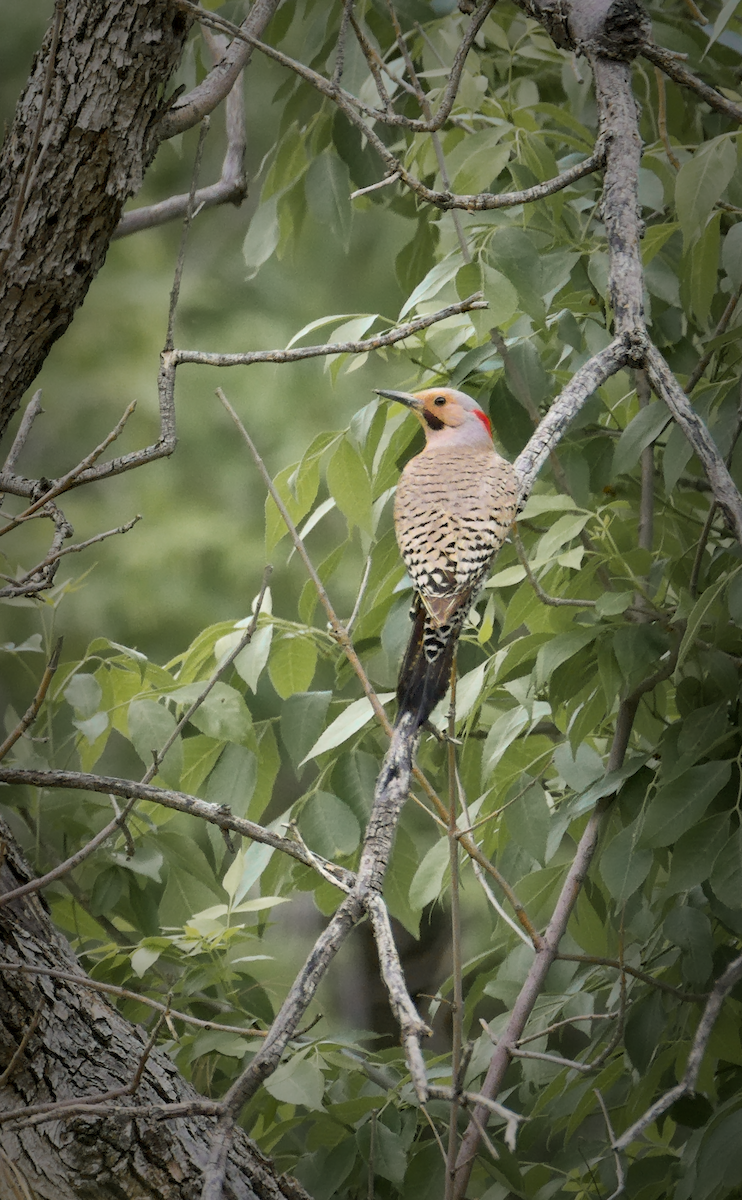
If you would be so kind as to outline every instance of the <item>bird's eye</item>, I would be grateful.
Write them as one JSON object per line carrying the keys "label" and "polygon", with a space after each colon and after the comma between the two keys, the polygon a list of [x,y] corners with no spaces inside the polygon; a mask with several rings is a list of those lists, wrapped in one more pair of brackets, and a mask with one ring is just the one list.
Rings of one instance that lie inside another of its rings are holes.
{"label": "bird's eye", "polygon": [[435,406],[441,406],[446,405],[447,401],[445,396],[440,395],[435,397],[433,402]]}

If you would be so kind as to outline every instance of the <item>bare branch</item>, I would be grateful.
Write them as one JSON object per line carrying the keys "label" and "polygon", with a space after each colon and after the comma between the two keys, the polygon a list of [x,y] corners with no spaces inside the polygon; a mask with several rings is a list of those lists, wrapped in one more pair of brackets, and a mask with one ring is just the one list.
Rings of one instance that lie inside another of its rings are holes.
{"label": "bare branch", "polygon": [[[247,195],[247,182],[244,165],[246,149],[246,129],[243,90],[243,76],[240,72],[226,99],[225,108],[225,117],[227,144],[219,182],[196,189],[193,195],[192,212],[199,211],[227,203],[240,205]],[[123,215],[112,236],[114,240],[166,223],[184,216],[188,210],[190,192],[169,197],[161,202],[133,210]],[[215,43],[221,44],[221,39],[214,38]],[[220,48],[225,49],[226,42]]]}
{"label": "bare branch", "polygon": [[699,97],[717,111],[737,122],[742,124],[742,107],[727,99],[715,88],[705,83],[692,73],[673,52],[648,41],[640,53],[675,82],[696,92]]}
{"label": "bare branch", "polygon": [[[297,841],[281,836],[251,821],[233,815],[226,806],[218,805],[188,794],[121,778],[67,771],[42,771],[0,766],[0,782],[41,787],[81,790],[114,795],[132,801],[147,800],[177,811],[190,814],[218,827],[270,846],[309,866],[314,865]],[[341,888],[352,886],[355,879],[353,873],[322,859],[324,868],[335,876]],[[50,876],[44,877],[0,897],[0,906],[19,895],[37,889],[32,885],[44,886]],[[97,835],[102,841],[118,828],[118,818]]]}
{"label": "bare branch", "polygon": [[[159,141],[168,139],[193,127],[209,114],[228,96],[242,71],[250,60],[255,39],[260,37],[268,25],[279,5],[279,0],[254,0],[247,17],[238,30],[240,37],[236,37],[222,59],[192,91],[179,99],[161,120],[157,132]],[[179,6],[207,23],[215,24],[207,20],[211,15],[187,0],[178,0]],[[225,23],[221,22],[215,27],[225,30]]]}
{"label": "bare branch", "polygon": [[405,1055],[415,1091],[421,1104],[426,1102],[428,1092],[424,1062],[420,1050],[420,1038],[432,1036],[432,1031],[420,1017],[406,988],[401,964],[392,931],[386,906],[381,896],[374,892],[368,892],[364,902],[372,924],[383,980],[387,990],[391,1007],[400,1028]]}
{"label": "bare branch", "polygon": [[41,400],[42,393],[40,389],[34,393],[26,408],[14,440],[2,468],[2,474],[12,474],[18,458],[28,438],[35,418],[42,413]]}
{"label": "bare branch", "polygon": [[635,1139],[682,1096],[694,1093],[701,1065],[712,1032],[725,998],[742,977],[742,954],[733,960],[716,982],[710,994],[695,1034],[682,1080],[674,1087],[668,1090],[611,1145],[617,1153],[627,1149]]}
{"label": "bare branch", "polygon": [[130,1000],[144,1005],[163,1015],[203,1029],[227,1032],[240,1036],[261,1038],[265,1036],[265,1031],[252,1027],[248,1028],[201,1019],[180,1011],[140,993],[125,988],[95,980],[86,975],[49,968],[31,966],[24,963],[0,962],[0,972],[21,972],[28,975],[36,975],[76,984],[97,992],[113,996],[122,1000]]}
{"label": "bare branch", "polygon": [[[30,518],[53,499],[80,481],[80,477],[92,466],[113,441],[117,439],[136,407],[136,401],[132,401],[127,407],[123,415],[114,428],[101,443],[65,475],[60,478],[24,511],[0,529],[0,536],[16,528],[22,523]],[[7,479],[4,474],[0,474],[0,489],[12,492],[12,479]]]}

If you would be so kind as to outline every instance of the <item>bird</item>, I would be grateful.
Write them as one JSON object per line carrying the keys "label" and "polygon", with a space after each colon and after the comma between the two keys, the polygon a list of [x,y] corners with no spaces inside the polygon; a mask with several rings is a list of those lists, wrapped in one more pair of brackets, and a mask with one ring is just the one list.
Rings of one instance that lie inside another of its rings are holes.
{"label": "bird", "polygon": [[413,732],[424,724],[449,687],[458,637],[466,615],[483,586],[496,553],[507,538],[517,512],[521,486],[513,466],[494,449],[490,419],[474,399],[462,391],[446,387],[436,387],[413,393],[376,389],[378,396],[406,405],[422,423],[426,439],[424,449],[406,464],[397,484],[394,507],[394,526],[400,553],[412,581],[414,592],[411,614],[413,627],[398,679],[396,726],[405,720]]}

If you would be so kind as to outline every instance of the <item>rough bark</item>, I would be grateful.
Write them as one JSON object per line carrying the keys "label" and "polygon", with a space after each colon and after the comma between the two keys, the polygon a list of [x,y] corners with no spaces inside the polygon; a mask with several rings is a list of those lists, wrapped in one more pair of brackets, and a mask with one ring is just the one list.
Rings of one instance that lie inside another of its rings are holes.
{"label": "rough bark", "polygon": [[[34,1200],[194,1200],[200,1194],[203,1169],[214,1124],[214,1117],[160,1118],[153,1116],[80,1115],[23,1128],[12,1128],[4,1114],[23,1111],[29,1105],[72,1099],[89,1100],[92,1095],[129,1085],[148,1041],[144,1031],[123,1019],[102,995],[85,987],[85,975],[69,946],[52,925],[42,901],[34,893],[0,909],[0,957],[4,961],[79,973],[80,985],[16,971],[0,971],[0,1076],[5,1072],[40,1006],[39,1024],[0,1089],[0,1196],[12,1198],[22,1179]],[[232,1200],[274,1200],[305,1195],[292,1179],[277,1179],[271,1167],[239,1129],[231,1149],[224,1196]],[[121,1102],[130,1106],[182,1103],[201,1099],[164,1053],[155,1049],[149,1056],[138,1091]],[[0,893],[26,882],[31,873],[12,845],[7,828],[0,822],[0,849],[4,850],[0,876]]]}
{"label": "rough bark", "polygon": [[156,151],[155,125],[162,114],[164,89],[179,60],[191,20],[170,0],[66,0],[54,55],[54,20],[36,59],[0,157],[0,256],[5,260],[0,279],[0,434],[4,430],[56,339],[64,333],[102,263],[125,201],[139,189],[144,171]]}

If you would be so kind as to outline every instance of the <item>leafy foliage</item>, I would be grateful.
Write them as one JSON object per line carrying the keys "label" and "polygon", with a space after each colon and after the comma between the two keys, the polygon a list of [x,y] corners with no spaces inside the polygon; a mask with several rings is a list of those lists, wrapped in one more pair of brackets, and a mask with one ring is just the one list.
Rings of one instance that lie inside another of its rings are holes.
{"label": "leafy foliage", "polygon": [[[597,801],[613,798],[598,858],[582,889],[502,1099],[525,1116],[514,1152],[499,1118],[491,1119],[498,1156],[477,1159],[470,1194],[484,1197],[610,1196],[618,1182],[601,1100],[618,1135],[682,1077],[704,996],[738,950],[742,935],[741,551],[720,520],[709,520],[709,496],[692,450],[659,401],[644,406],[628,372],[610,378],[583,409],[524,511],[465,630],[457,695],[457,754],[466,807],[459,828],[474,828],[481,851],[497,866],[537,929],[546,925],[572,862],[576,844]],[[391,186],[348,199],[382,176],[371,147],[298,76],[281,75],[281,130],[263,168],[260,199],[242,251],[249,271],[258,275],[272,255],[291,255],[312,221],[344,246],[353,246],[354,230],[377,205],[405,231],[395,268],[406,296],[401,317],[484,291],[489,310],[456,316],[406,340],[395,368],[422,386],[443,380],[477,395],[489,409],[497,441],[513,457],[553,396],[590,355],[608,343],[607,242],[598,209],[599,181],[590,175],[533,205],[450,216]],[[209,1031],[172,1020],[167,1046],[183,1072],[204,1092],[220,1096],[259,1045],[301,951],[282,903],[311,894],[314,910],[330,914],[342,894],[319,874],[257,842],[228,846],[215,828],[153,803],[140,802],[129,820],[132,848],[115,839],[49,892],[55,919],[69,933],[93,975],[230,1028]],[[285,833],[288,825],[313,853],[354,866],[385,741],[337,643],[317,615],[316,595],[310,583],[291,600],[291,618],[264,608],[252,641],[179,732],[153,779]],[[651,333],[683,384],[702,356],[709,367],[692,395],[734,477],[742,485],[739,434],[739,320],[714,331],[742,283],[738,133],[688,93],[663,83],[666,132],[660,127],[658,81],[641,59],[633,67],[645,142],[640,191]],[[242,1120],[265,1150],[318,1200],[365,1195],[370,1173],[378,1197],[443,1195],[444,1162],[417,1101],[401,1050],[327,1016],[300,1037]],[[453,121],[437,136],[395,129],[393,150],[406,169],[432,189],[458,192],[517,190],[555,176],[592,151],[597,129],[590,80],[514,7],[497,7],[468,56]],[[410,597],[391,529],[391,498],[400,463],[412,451],[414,421],[382,403],[361,407],[347,427],[321,433],[273,481],[317,563],[323,586],[364,580],[354,603],[354,645],[384,704],[392,698]],[[96,635],[79,661],[66,663],[54,680],[43,714],[43,740],[21,739],[14,748],[15,763],[102,773],[143,773],[244,629],[245,616],[206,627],[163,668],[138,651]],[[739,1195],[742,996],[727,997],[705,1054],[696,1097],[685,1097],[628,1148],[625,1195],[720,1200]],[[464,865],[466,1087],[478,1092],[492,1051],[534,957],[517,925],[500,920]],[[449,905],[451,879],[448,841],[430,812],[408,802],[384,886],[390,913],[415,937],[432,913]],[[6,797],[3,814],[41,867],[84,843],[110,819],[100,794],[20,790]],[[742,26],[733,5],[715,9],[713,38],[689,22],[683,4],[653,6],[654,38],[697,61],[731,94]],[[282,51],[332,75],[340,6],[283,6],[273,41]],[[457,10],[432,18],[426,7],[410,3],[408,49],[431,96],[442,86],[465,24]],[[439,979],[430,1007],[438,1047],[426,1058],[431,1081],[451,1082],[445,1013],[454,979]],[[355,340],[380,326],[378,314],[340,313],[323,324],[329,341]],[[368,104],[377,104],[373,78],[357,45],[349,41],[343,82]],[[620,770],[607,773],[620,703],[637,696],[630,747]],[[279,564],[292,554],[278,507],[266,500],[264,553]],[[365,16],[395,89],[396,58],[387,18],[370,6]],[[639,539],[642,462],[652,461],[654,512],[651,548]],[[417,761],[439,790],[445,789],[446,752],[434,739],[423,741]],[[325,364],[331,380],[360,369],[371,387],[375,361],[341,354]],[[41,639],[3,651],[19,664],[41,651]],[[450,1107],[432,1100],[427,1115],[443,1131]],[[124,999],[121,1010],[134,1021],[151,1015],[142,1003]],[[273,586],[288,610],[280,565]]]}

